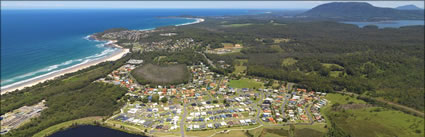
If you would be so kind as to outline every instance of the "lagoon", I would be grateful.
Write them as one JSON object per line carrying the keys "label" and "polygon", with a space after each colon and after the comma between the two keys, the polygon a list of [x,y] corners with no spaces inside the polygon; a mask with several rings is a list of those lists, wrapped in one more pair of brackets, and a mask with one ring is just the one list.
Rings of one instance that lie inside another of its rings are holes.
{"label": "lagoon", "polygon": [[364,26],[371,25],[375,25],[379,28],[398,28],[406,26],[420,25],[424,25],[424,20],[392,20],[390,21],[381,21],[367,22],[363,22],[347,21],[341,22],[341,23],[357,25],[358,27],[363,28]]}
{"label": "lagoon", "polygon": [[124,132],[116,130],[98,126],[86,125],[82,126],[79,126],[74,128],[70,128],[63,131],[58,132],[51,135],[48,137],[146,137],[139,135],[131,134]]}

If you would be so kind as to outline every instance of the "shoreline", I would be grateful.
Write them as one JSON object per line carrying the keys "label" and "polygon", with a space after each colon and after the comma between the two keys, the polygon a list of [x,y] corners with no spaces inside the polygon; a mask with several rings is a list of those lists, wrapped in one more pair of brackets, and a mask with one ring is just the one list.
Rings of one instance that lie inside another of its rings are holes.
{"label": "shoreline", "polygon": [[42,75],[32,78],[15,83],[9,87],[2,89],[1,90],[1,95],[18,90],[24,89],[24,88],[33,86],[46,81],[51,80],[66,74],[76,72],[83,69],[93,66],[94,66],[100,63],[108,61],[114,61],[119,59],[129,52],[129,49],[125,49],[115,43],[116,41],[111,40],[107,43],[119,49],[110,55],[97,59],[85,62],[59,70],[50,72],[46,74]]}
{"label": "shoreline", "polygon": [[[108,123],[107,121],[103,121],[101,120],[108,117],[104,116],[89,116],[91,117],[86,117],[67,121],[60,123],[54,125],[40,131],[33,135],[33,137],[43,137],[52,135],[58,132],[64,131],[69,129],[72,128],[83,126],[98,126],[104,128],[106,128],[123,132],[130,134],[144,136],[151,136],[143,132],[133,130],[123,129],[118,126],[119,125],[115,125],[112,123]],[[94,123],[96,120],[99,124]]]}
{"label": "shoreline", "polygon": [[[119,50],[115,52],[108,56],[94,60],[93,60],[86,62],[82,62],[82,63],[59,70],[54,71],[38,76],[28,79],[14,83],[5,88],[1,88],[0,92],[0,96],[1,95],[17,90],[21,90],[27,87],[30,87],[49,80],[52,80],[63,75],[70,73],[76,72],[83,69],[93,66],[94,66],[100,63],[108,61],[115,61],[119,59],[125,55],[126,54],[130,52],[129,49],[124,48],[117,44],[116,45],[117,40],[101,40],[97,38],[93,35],[90,35],[86,37],[89,38],[93,38],[94,40],[103,41],[107,41],[104,46],[110,46],[118,49]],[[195,21],[187,23],[179,24],[173,26],[181,26],[195,24],[200,23],[205,21],[205,19],[201,18],[185,18],[188,19],[195,19]],[[151,31],[156,29],[157,28],[153,28],[151,29],[146,29],[141,31]]]}
{"label": "shoreline", "polygon": [[184,18],[187,19],[195,19],[195,21],[193,22],[186,23],[174,25],[175,26],[181,26],[195,24],[200,23],[205,21],[205,19],[201,18]]}

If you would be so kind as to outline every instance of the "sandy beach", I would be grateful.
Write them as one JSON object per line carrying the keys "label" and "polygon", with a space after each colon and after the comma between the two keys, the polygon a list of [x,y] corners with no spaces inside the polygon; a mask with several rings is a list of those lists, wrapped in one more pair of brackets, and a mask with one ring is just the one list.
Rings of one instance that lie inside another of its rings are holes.
{"label": "sandy beach", "polygon": [[[84,62],[61,70],[55,71],[39,76],[29,79],[15,83],[14,84],[4,88],[2,87],[0,94],[2,95],[9,92],[22,89],[26,87],[30,87],[48,80],[51,80],[63,75],[81,70],[98,64],[107,61],[114,61],[119,59],[129,52],[129,49],[126,49],[114,43],[118,42],[115,40],[109,40],[105,45],[113,46],[114,47],[118,48],[118,50],[112,54],[103,58],[98,59],[89,61],[90,62]],[[206,21],[202,18],[187,18],[190,19],[195,19],[197,20],[193,22],[176,25],[174,26],[180,26],[193,24],[200,23]],[[149,31],[151,30],[147,30],[145,31]]]}
{"label": "sandy beach", "polygon": [[1,95],[10,92],[17,90],[23,89],[23,88],[32,86],[45,81],[54,79],[65,74],[66,74],[78,71],[98,64],[107,61],[114,61],[119,59],[129,52],[129,49],[125,49],[114,43],[117,41],[108,41],[110,42],[106,43],[114,46],[118,48],[119,49],[110,55],[99,59],[98,59],[79,64],[60,70],[52,72],[30,79],[18,82],[13,85],[9,87],[3,88],[1,90]]}
{"label": "sandy beach", "polygon": [[189,25],[193,24],[200,23],[205,21],[205,19],[201,18],[186,18],[189,19],[195,19],[196,21],[188,23],[180,24],[174,26],[177,26]]}

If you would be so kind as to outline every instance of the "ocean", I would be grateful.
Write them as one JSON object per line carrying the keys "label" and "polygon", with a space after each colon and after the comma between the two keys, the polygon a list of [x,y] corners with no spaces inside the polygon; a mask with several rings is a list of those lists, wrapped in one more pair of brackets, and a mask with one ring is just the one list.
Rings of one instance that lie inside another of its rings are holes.
{"label": "ocean", "polygon": [[163,26],[178,25],[192,22],[196,19],[174,18],[159,18],[161,17],[189,15],[196,16],[244,15],[263,13],[260,11],[256,11],[240,9],[142,9],[49,9],[27,10],[5,10],[1,9],[1,85],[2,89],[26,81],[76,65],[106,56],[112,54],[116,49],[104,46],[105,42],[89,40],[87,36],[94,33],[103,31],[110,28],[147,29],[152,29]]}

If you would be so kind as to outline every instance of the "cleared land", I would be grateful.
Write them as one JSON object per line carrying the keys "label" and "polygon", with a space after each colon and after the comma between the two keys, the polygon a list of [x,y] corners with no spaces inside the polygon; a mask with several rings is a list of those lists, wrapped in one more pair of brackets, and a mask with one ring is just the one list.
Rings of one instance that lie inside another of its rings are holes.
{"label": "cleared land", "polygon": [[323,127],[327,124],[321,123],[315,123],[317,124],[309,125],[296,125],[295,127],[294,136],[297,137],[323,137],[326,132],[327,132],[327,128]]}
{"label": "cleared land", "polygon": [[230,48],[234,47],[234,44],[232,43],[223,43],[221,44],[225,47],[223,48]]}
{"label": "cleared land", "polygon": [[290,39],[286,38],[277,38],[273,39],[274,41],[274,43],[285,43],[290,41]]}
{"label": "cleared land", "polygon": [[243,24],[232,24],[224,25],[220,25],[223,27],[241,27],[253,25],[252,23],[247,23]]}
{"label": "cleared land", "polygon": [[223,48],[216,48],[212,50],[207,50],[207,53],[218,54],[224,54],[231,53],[240,52],[243,47],[243,45],[241,44],[225,43],[221,43],[223,46]]}
{"label": "cleared land", "polygon": [[340,75],[344,75],[343,71],[341,71],[345,68],[342,66],[337,64],[325,63],[321,63],[323,67],[327,68],[331,70],[329,75],[332,77],[340,77]]}
{"label": "cleared land", "polygon": [[234,61],[235,71],[233,73],[238,75],[239,74],[244,74],[245,70],[246,72],[247,66],[244,65],[249,61],[246,59],[238,59]]}
{"label": "cleared land", "polygon": [[232,73],[237,74],[243,74],[244,72],[247,68],[246,66],[235,66],[235,71]]}
{"label": "cleared land", "polygon": [[262,83],[258,82],[254,81],[256,80],[250,79],[241,79],[239,80],[232,80],[229,82],[229,86],[233,88],[257,88],[257,89],[262,87]]}
{"label": "cleared land", "polygon": [[298,62],[297,61],[297,60],[293,58],[285,58],[284,60],[283,58],[282,65],[283,66],[290,66]]}
{"label": "cleared land", "polygon": [[149,64],[139,67],[132,71],[132,74],[137,80],[140,84],[164,85],[169,85],[176,84],[185,83],[189,81],[190,74],[187,69],[186,65],[181,64],[173,65],[160,66],[151,64]]}
{"label": "cleared land", "polygon": [[424,118],[418,117],[403,113],[404,112],[384,108],[380,107],[366,106],[362,107],[338,107],[342,109],[333,110],[331,106],[337,103],[342,105],[340,106],[354,106],[351,104],[365,104],[365,102],[349,96],[348,95],[332,94],[328,94],[326,98],[332,102],[328,105],[323,110],[327,117],[331,117],[333,122],[340,128],[345,132],[355,137],[359,136],[363,137],[382,136],[399,136],[420,137],[424,137]]}
{"label": "cleared land", "polygon": [[270,48],[278,52],[283,52],[284,50],[278,45],[271,45]]}
{"label": "cleared land", "polygon": [[278,25],[283,26],[288,25],[286,24],[276,23],[272,23],[272,25],[275,25],[280,26]]}
{"label": "cleared land", "polygon": [[259,137],[286,137],[290,136],[289,130],[289,126],[278,126],[274,127],[261,127],[256,129],[250,130],[246,133],[248,135],[246,136]]}

